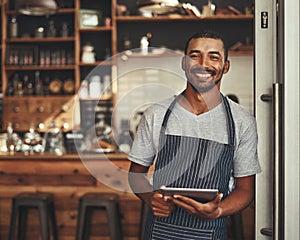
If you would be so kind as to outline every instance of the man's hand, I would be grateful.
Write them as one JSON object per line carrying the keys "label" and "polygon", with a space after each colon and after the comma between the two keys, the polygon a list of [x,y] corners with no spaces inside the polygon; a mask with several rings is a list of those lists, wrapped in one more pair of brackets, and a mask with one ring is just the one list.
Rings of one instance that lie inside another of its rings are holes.
{"label": "man's hand", "polygon": [[154,193],[152,196],[151,203],[150,201],[151,206],[154,216],[161,217],[169,217],[172,212],[175,206],[171,199],[173,198],[165,196],[158,192],[154,192]]}
{"label": "man's hand", "polygon": [[171,197],[173,203],[179,207],[183,208],[184,209],[188,212],[200,218],[207,219],[215,219],[221,216],[222,214],[222,210],[220,206],[220,203],[223,196],[223,194],[218,194],[215,199],[209,202],[205,203],[201,203],[191,198],[180,195],[174,195],[172,199]]}

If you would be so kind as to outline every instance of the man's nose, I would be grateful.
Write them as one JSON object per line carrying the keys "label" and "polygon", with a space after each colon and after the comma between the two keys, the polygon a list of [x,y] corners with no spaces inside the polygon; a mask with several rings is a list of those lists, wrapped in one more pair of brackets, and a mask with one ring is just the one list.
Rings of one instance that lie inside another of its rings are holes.
{"label": "man's nose", "polygon": [[198,64],[202,67],[204,68],[209,67],[209,59],[206,57],[202,57],[198,59]]}

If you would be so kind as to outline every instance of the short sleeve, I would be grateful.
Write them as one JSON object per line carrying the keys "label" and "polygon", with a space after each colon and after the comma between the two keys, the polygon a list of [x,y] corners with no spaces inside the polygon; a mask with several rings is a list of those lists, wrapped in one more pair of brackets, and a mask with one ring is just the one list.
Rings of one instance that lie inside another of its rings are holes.
{"label": "short sleeve", "polygon": [[246,122],[245,120],[240,127],[240,135],[239,140],[236,147],[234,158],[234,177],[243,177],[253,175],[261,172],[261,168],[258,159],[257,149],[258,139],[256,123],[254,117],[251,116],[251,118],[248,118]]}

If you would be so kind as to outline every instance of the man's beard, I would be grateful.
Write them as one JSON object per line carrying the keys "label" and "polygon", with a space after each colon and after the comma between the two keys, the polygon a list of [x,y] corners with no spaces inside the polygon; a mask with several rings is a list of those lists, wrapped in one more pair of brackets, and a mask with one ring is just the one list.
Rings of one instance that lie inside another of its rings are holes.
{"label": "man's beard", "polygon": [[213,82],[209,85],[205,87],[198,86],[188,79],[188,81],[194,90],[195,91],[200,93],[204,93],[207,92],[215,87],[221,80],[221,78],[219,79],[215,82]]}

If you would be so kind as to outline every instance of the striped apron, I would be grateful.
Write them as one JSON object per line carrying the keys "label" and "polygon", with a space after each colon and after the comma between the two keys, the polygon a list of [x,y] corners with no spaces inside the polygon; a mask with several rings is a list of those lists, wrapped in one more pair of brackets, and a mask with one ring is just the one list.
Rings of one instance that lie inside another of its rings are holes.
{"label": "striped apron", "polygon": [[[153,178],[153,185],[154,189],[159,189],[161,185],[172,187],[199,188],[216,188],[224,195],[223,199],[228,195],[229,189],[229,182],[233,167],[234,144],[235,134],[234,122],[232,116],[229,104],[225,97],[221,94],[223,105],[226,111],[226,115],[229,137],[229,144],[225,144],[209,140],[193,137],[169,135],[165,133],[166,128],[169,117],[177,99],[172,102],[165,115],[160,133],[159,145],[160,149],[157,156]],[[143,240],[193,240],[223,240],[227,239],[227,218],[225,217],[213,220],[207,220],[201,219],[187,212],[183,208],[176,207],[169,217],[156,217],[149,211]]]}

